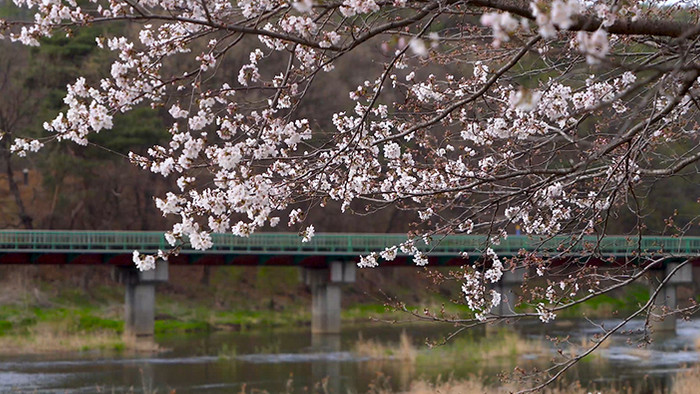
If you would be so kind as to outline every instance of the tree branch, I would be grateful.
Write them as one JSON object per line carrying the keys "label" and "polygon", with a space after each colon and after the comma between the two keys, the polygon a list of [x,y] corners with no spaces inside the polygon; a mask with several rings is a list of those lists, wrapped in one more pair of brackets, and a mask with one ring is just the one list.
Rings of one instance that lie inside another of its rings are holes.
{"label": "tree branch", "polygon": [[[623,35],[644,35],[679,38],[692,38],[700,35],[700,25],[674,21],[647,19],[634,20],[627,18],[616,20],[614,24],[606,29],[609,33]],[[477,6],[505,11],[532,20],[536,19],[535,18],[530,8],[530,2],[522,0],[473,0],[468,3]],[[568,31],[596,31],[602,24],[602,20],[596,17],[587,15],[579,15],[572,18],[575,21]]]}

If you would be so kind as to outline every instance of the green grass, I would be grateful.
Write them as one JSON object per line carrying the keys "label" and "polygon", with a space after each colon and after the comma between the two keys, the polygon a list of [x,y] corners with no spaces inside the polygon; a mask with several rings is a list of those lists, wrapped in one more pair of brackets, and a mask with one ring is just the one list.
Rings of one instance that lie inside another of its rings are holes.
{"label": "green grass", "polygon": [[122,333],[124,328],[124,322],[119,320],[112,319],[108,319],[96,316],[86,314],[86,315],[79,316],[77,324],[77,330],[86,332],[95,331],[113,331],[117,333]]}
{"label": "green grass", "polygon": [[583,316],[592,317],[607,317],[614,316],[620,313],[631,313],[635,311],[649,300],[649,290],[645,285],[629,285],[621,295],[613,296],[606,294],[600,295],[591,299],[560,312],[559,316],[563,318],[579,318]]}
{"label": "green grass", "polygon": [[[374,304],[356,304],[346,308],[341,311],[341,318],[345,321],[352,321],[357,322],[368,321],[374,317],[385,319],[405,319],[409,317],[404,311],[394,309],[393,307],[382,304],[372,303]],[[440,315],[443,310],[446,317],[451,317],[470,318],[474,316],[473,312],[465,305],[459,304],[455,304],[443,297],[436,297],[420,305],[407,305],[406,308],[411,311],[421,314],[425,311],[426,307],[432,313]]]}
{"label": "green grass", "polygon": [[9,321],[5,320],[0,320],[0,335],[4,335],[7,332],[13,329],[13,323]]}
{"label": "green grass", "polygon": [[123,333],[124,325],[122,319],[114,316],[102,309],[93,307],[55,307],[43,308],[37,307],[25,308],[12,305],[0,306],[0,335],[27,335],[32,328],[38,325],[47,325],[55,327],[56,331],[68,333],[113,332],[119,334]]}

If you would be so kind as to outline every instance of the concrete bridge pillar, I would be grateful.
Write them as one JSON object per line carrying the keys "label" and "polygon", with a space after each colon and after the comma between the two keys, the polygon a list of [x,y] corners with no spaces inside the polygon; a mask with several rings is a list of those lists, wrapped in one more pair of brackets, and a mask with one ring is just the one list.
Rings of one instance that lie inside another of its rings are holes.
{"label": "concrete bridge pillar", "polygon": [[168,265],[167,261],[158,261],[156,265],[156,269],[147,271],[140,271],[134,267],[118,267],[118,278],[120,282],[125,284],[124,334],[128,336],[141,337],[148,337],[153,336],[154,332],[155,312],[155,287],[157,283],[167,282],[168,278]]}
{"label": "concrete bridge pillar", "polygon": [[518,300],[518,295],[516,291],[522,284],[526,270],[525,268],[517,268],[516,270],[504,272],[500,281],[496,284],[495,289],[497,291],[502,295],[502,302],[492,310],[493,314],[500,316],[512,315]]}
{"label": "concrete bridge pillar", "polygon": [[[677,298],[677,289],[679,285],[692,283],[692,265],[686,264],[675,273],[664,286],[657,295],[652,309],[652,313],[660,317],[652,316],[650,320],[650,326],[654,332],[675,331],[677,320],[677,316],[670,314],[678,307]],[[663,271],[664,275],[662,279],[668,276],[681,263],[668,263]],[[652,293],[656,290],[657,286],[653,284],[650,289]]]}
{"label": "concrete bridge pillar", "polygon": [[303,268],[303,273],[304,283],[310,287],[312,295],[312,308],[311,306],[312,318],[311,327],[312,333],[322,334],[331,334],[340,333],[341,291],[340,285],[344,283],[353,283],[355,280],[355,262],[350,262],[332,261],[327,268],[313,269],[315,268]]}

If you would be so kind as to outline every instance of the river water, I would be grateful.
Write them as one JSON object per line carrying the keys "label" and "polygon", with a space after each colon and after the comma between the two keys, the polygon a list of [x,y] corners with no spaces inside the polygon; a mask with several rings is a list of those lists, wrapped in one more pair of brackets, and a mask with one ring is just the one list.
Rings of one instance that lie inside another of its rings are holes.
{"label": "river water", "polygon": [[[542,341],[546,354],[519,354],[502,361],[486,360],[476,361],[473,354],[464,363],[459,359],[419,364],[398,360],[381,360],[354,352],[359,336],[391,345],[398,343],[399,332],[404,331],[413,339],[420,353],[429,355],[432,350],[420,346],[428,338],[438,339],[455,328],[435,325],[378,325],[345,327],[341,336],[311,336],[307,329],[280,331],[222,332],[205,335],[189,335],[157,338],[158,344],[166,350],[156,355],[108,355],[87,352],[49,356],[22,356],[0,357],[0,392],[65,393],[121,392],[196,393],[238,393],[245,387],[247,392],[265,390],[271,393],[310,390],[322,384],[329,392],[364,393],[372,385],[380,384],[398,391],[406,389],[414,379],[429,379],[450,375],[461,378],[476,374],[484,377],[495,376],[498,371],[533,362],[547,362],[557,355],[553,344],[543,338],[556,336],[569,338],[566,343],[579,344],[599,330],[592,322],[576,320],[547,325],[516,326],[515,331],[523,340]],[[632,392],[646,392],[651,387],[664,390],[670,387],[674,375],[700,362],[700,354],[696,348],[696,339],[700,338],[700,320],[680,322],[676,334],[657,337],[652,344],[644,348],[636,346],[637,331],[643,323],[632,321],[625,327],[628,332],[616,336],[593,358],[585,359],[568,373],[567,378],[600,388],[610,384],[632,387]],[[472,337],[477,341],[488,337],[488,333],[481,332]],[[595,323],[611,327],[617,322],[609,320]]]}

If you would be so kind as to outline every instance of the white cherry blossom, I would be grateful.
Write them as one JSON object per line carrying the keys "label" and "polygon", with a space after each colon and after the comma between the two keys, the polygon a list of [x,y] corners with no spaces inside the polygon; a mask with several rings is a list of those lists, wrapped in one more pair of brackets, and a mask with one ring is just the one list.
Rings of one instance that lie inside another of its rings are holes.
{"label": "white cherry blossom", "polygon": [[[285,223],[304,243],[325,229],[313,221],[318,209],[334,210],[327,215],[372,214],[392,206],[401,212],[406,238],[395,245],[384,245],[360,257],[359,266],[372,267],[400,258],[422,267],[432,259],[430,245],[451,234],[482,236],[480,243],[455,246],[454,255],[463,257],[464,267],[454,278],[459,280],[465,304],[472,310],[459,321],[479,324],[497,319],[492,312],[508,295],[494,289],[512,267],[531,268],[538,285],[521,299],[528,312],[519,316],[551,321],[570,298],[604,291],[593,275],[553,280],[548,258],[566,254],[588,236],[602,236],[618,214],[633,212],[643,228],[645,216],[632,202],[649,192],[657,179],[691,174],[700,160],[696,97],[700,92],[695,27],[673,12],[648,3],[563,0],[523,2],[470,2],[344,0],[340,2],[249,0],[94,2],[15,0],[36,14],[31,21],[0,21],[0,34],[25,45],[39,45],[44,38],[92,26],[107,26],[116,21],[136,21],[128,31],[105,28],[93,45],[113,61],[96,77],[75,76],[67,87],[62,109],[44,122],[45,135],[7,135],[11,151],[23,156],[57,139],[87,145],[94,133],[109,133],[124,113],[146,106],[162,112],[168,140],[128,155],[133,164],[168,179],[174,187],[154,195],[155,206],[175,223],[164,236],[171,247],[203,250],[214,246],[211,233],[224,232],[244,237]],[[515,231],[542,245],[538,252],[496,253]],[[138,269],[152,269],[169,251],[156,256],[132,255]],[[697,12],[697,5],[687,4],[683,12]],[[599,257],[593,245],[583,254]],[[620,278],[635,273],[624,266]]]}

